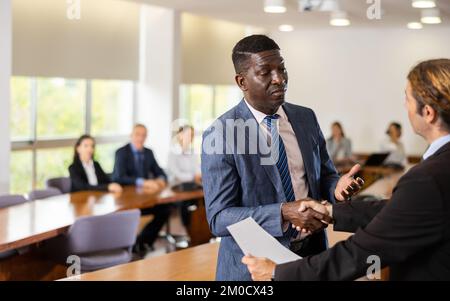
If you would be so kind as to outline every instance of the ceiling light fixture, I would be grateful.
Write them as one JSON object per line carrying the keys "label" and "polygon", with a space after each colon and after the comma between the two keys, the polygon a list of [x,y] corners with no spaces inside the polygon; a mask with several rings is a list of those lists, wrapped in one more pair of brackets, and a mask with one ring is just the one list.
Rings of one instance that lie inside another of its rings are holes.
{"label": "ceiling light fixture", "polygon": [[412,3],[412,7],[417,8],[435,8],[436,6],[436,4],[434,0],[413,0]]}
{"label": "ceiling light fixture", "polygon": [[423,24],[419,22],[411,22],[407,24],[407,27],[410,29],[418,30],[423,28]]}
{"label": "ceiling light fixture", "polygon": [[342,27],[351,25],[351,23],[346,12],[344,11],[334,11],[336,12],[332,12],[330,18],[330,25],[335,26]]}
{"label": "ceiling light fixture", "polygon": [[423,9],[421,15],[421,22],[425,24],[440,24],[442,21],[440,17],[440,13],[439,9]]}
{"label": "ceiling light fixture", "polygon": [[265,0],[264,5],[264,11],[267,13],[285,13],[287,10],[285,5],[284,0]]}
{"label": "ceiling light fixture", "polygon": [[282,24],[284,25],[281,25],[278,27],[279,31],[284,32],[290,32],[294,30],[294,27],[292,25],[286,24]]}

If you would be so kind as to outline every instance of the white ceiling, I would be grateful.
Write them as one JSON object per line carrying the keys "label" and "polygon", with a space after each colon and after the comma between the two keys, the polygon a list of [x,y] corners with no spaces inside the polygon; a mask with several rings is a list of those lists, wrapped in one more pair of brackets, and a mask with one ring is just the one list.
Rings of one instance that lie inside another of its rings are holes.
{"label": "white ceiling", "polygon": [[[276,29],[281,24],[291,24],[297,29],[308,28],[329,27],[329,13],[323,12],[314,12],[302,13],[298,12],[297,0],[285,0],[288,11],[283,14],[268,14],[263,12],[263,6],[264,0],[130,0],[132,1],[172,8],[197,14],[254,26],[262,27],[268,30]],[[405,27],[408,22],[419,21],[420,17],[420,10],[411,7],[411,0],[381,0],[382,9],[384,13],[381,20],[369,20],[366,16],[366,12],[369,5],[366,0],[341,0],[341,8],[345,10],[349,13],[353,27]],[[437,4],[441,11],[441,16],[444,22],[440,25],[427,25],[430,26],[450,26],[450,0],[436,0]]]}

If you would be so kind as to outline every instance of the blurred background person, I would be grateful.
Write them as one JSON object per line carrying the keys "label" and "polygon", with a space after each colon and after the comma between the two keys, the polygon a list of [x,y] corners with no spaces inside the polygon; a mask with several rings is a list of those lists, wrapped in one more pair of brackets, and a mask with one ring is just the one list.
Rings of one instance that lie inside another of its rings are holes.
{"label": "blurred background person", "polygon": [[400,139],[402,135],[402,128],[401,124],[396,122],[392,122],[385,133],[389,136],[384,140],[382,142],[380,147],[380,151],[390,153],[383,164],[387,165],[391,165],[406,166],[407,162],[407,158],[404,146]]}
{"label": "blurred background person", "polygon": [[[195,151],[193,146],[195,131],[191,125],[186,125],[179,128],[175,137],[174,138],[174,142],[169,154],[168,169],[170,182],[174,190],[179,190],[184,191],[197,189],[201,188],[201,175],[198,156]],[[190,209],[195,209],[191,206],[196,206],[196,201],[188,201],[179,204],[182,222],[185,227],[188,227],[190,223]]]}
{"label": "blurred background person", "polygon": [[195,131],[191,125],[186,125],[179,128],[175,137],[173,145],[169,154],[168,167],[170,181],[172,185],[176,185],[184,183],[193,183],[201,184],[201,178],[198,155],[195,153],[193,145]]}
{"label": "blurred background person", "polygon": [[352,147],[350,139],[346,138],[343,128],[340,122],[334,122],[331,127],[331,137],[327,139],[327,150],[332,161],[336,164],[343,164],[348,163],[352,161]]}
{"label": "blurred background person", "polygon": [[102,190],[114,192],[121,192],[122,188],[120,184],[112,183],[110,178],[103,170],[99,163],[93,159],[95,152],[95,139],[89,135],[82,135],[77,141],[74,148],[74,155],[73,162],[69,167],[69,171],[71,182],[71,191],[73,192],[87,190]]}
{"label": "blurred background person", "polygon": [[[158,164],[152,151],[144,146],[147,138],[147,128],[141,124],[136,124],[131,134],[131,142],[116,151],[115,161],[113,175],[113,179],[123,185],[135,185],[143,188],[146,193],[158,193],[164,189],[167,185],[167,176],[163,170]],[[153,207],[142,209],[140,214],[145,215],[153,214],[153,220],[146,225],[137,238],[136,243],[133,249],[136,254],[142,257],[146,254],[148,250],[153,250],[153,245],[158,236],[160,230],[168,221],[170,213],[170,207],[167,205],[158,205]]]}

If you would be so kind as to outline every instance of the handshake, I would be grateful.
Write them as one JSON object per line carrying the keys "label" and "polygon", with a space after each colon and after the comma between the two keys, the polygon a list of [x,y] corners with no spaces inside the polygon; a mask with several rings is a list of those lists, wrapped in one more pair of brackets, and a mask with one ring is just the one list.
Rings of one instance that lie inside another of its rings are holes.
{"label": "handshake", "polygon": [[328,225],[333,223],[332,212],[332,205],[326,201],[320,202],[307,198],[309,199],[299,200],[283,204],[281,208],[283,220],[290,223],[292,227],[298,231],[306,234],[310,234],[326,228]]}
{"label": "handshake", "polygon": [[[289,222],[297,231],[310,234],[323,229],[333,223],[332,212],[332,205],[326,201],[320,202],[309,198],[307,199],[294,201],[283,204],[281,208],[282,216],[284,222]],[[361,166],[357,163],[350,171],[339,179],[334,194],[337,201],[345,201],[349,199],[360,191],[364,185],[364,181],[359,177],[355,179],[354,177],[360,170]]]}

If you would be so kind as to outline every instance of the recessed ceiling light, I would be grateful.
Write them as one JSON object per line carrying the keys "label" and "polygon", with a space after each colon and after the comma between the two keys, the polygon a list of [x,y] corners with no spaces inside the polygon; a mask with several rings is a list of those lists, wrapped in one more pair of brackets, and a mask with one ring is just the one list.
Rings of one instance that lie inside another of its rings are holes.
{"label": "recessed ceiling light", "polygon": [[281,25],[278,27],[279,31],[286,32],[290,32],[294,30],[294,27],[292,25],[286,24],[282,24],[284,25]]}
{"label": "recessed ceiling light", "polygon": [[407,24],[407,27],[410,29],[414,29],[416,30],[421,29],[423,28],[423,24],[419,22],[411,22]]}
{"label": "recessed ceiling light", "polygon": [[439,9],[426,9],[422,10],[421,18],[421,22],[425,24],[440,24],[442,21],[440,17],[440,13]]}
{"label": "recessed ceiling light", "polygon": [[350,19],[349,21],[346,11],[335,11],[337,12],[332,12],[330,18],[330,25],[340,27],[347,26],[351,25]]}
{"label": "recessed ceiling light", "polygon": [[415,8],[432,8],[436,7],[436,4],[434,0],[413,0],[412,2],[412,6]]}
{"label": "recessed ceiling light", "polygon": [[284,0],[265,0],[264,7],[264,11],[267,13],[285,13],[287,10],[285,5]]}

